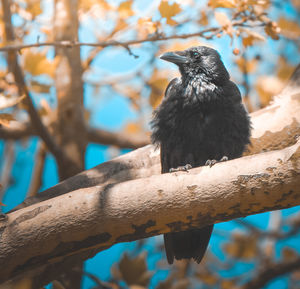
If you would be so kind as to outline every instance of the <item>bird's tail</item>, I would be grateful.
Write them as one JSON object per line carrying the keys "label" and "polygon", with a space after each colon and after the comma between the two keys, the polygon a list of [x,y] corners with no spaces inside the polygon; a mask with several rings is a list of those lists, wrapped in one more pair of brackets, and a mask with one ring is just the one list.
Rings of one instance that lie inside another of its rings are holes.
{"label": "bird's tail", "polygon": [[169,264],[173,264],[174,258],[178,260],[183,259],[188,259],[192,258],[198,263],[200,263],[204,255],[208,245],[211,235],[213,229],[213,225],[209,225],[200,229],[196,229],[180,232],[173,233],[169,233],[164,235],[164,241],[167,258]]}

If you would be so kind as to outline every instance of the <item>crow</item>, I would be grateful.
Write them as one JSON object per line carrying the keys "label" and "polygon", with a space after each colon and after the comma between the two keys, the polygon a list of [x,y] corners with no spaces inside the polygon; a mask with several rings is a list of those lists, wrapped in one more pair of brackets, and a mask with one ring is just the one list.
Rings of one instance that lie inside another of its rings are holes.
{"label": "crow", "polygon": [[[160,151],[162,173],[166,173],[181,170],[187,170],[193,167],[207,165],[212,166],[217,162],[240,157],[245,149],[246,145],[250,143],[250,137],[251,125],[249,116],[241,100],[241,94],[235,83],[230,80],[230,76],[224,65],[218,52],[211,48],[204,46],[197,46],[182,51],[168,52],[159,57],[164,60],[171,62],[178,66],[181,76],[172,80],[167,86],[164,99],[160,105],[154,112],[151,122],[152,132],[151,138],[153,143],[160,146]],[[172,264],[174,260],[187,259],[193,258],[197,263],[201,261],[207,248],[214,225],[210,225],[181,232],[172,232],[164,235],[164,242],[168,263]]]}

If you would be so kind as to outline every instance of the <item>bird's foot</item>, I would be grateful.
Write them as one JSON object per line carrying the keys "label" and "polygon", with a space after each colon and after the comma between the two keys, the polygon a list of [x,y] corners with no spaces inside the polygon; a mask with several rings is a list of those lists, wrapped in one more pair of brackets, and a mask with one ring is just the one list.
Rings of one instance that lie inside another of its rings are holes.
{"label": "bird's foot", "polygon": [[205,166],[207,166],[211,167],[217,163],[220,162],[228,161],[228,157],[226,156],[224,156],[219,160],[211,159],[213,160],[208,159],[205,164]]}
{"label": "bird's foot", "polygon": [[183,166],[179,166],[176,168],[170,168],[169,172],[171,173],[174,172],[183,171],[188,172],[188,169],[189,171],[192,167],[192,166],[191,164],[187,164]]}

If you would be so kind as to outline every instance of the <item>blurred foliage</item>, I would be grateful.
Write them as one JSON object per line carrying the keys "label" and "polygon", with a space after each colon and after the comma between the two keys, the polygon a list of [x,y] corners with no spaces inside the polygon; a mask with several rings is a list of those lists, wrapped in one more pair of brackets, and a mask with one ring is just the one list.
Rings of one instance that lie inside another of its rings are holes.
{"label": "blurred foliage", "polygon": [[[172,71],[158,60],[158,56],[165,51],[180,50],[196,45],[211,45],[218,49],[230,70],[232,78],[238,83],[249,112],[268,105],[274,95],[279,93],[299,61],[300,40],[300,1],[241,0],[177,1],[126,1],[80,0],[78,4],[78,16],[81,33],[72,41],[102,43],[95,47],[83,47],[81,53],[81,60],[83,71],[82,78],[86,89],[84,97],[93,99],[91,103],[116,95],[124,98],[130,103],[130,107],[137,117],[123,124],[122,131],[129,135],[148,133],[148,124],[152,109],[160,103],[168,83],[177,73],[174,66]],[[112,280],[104,284],[94,276],[85,274],[97,283],[96,288],[122,288],[141,289],[150,287],[152,277],[160,270],[169,270],[168,278],[153,286],[158,289],[215,288],[227,289],[244,288],[249,280],[264,279],[267,273],[271,276],[269,281],[281,275],[272,271],[275,264],[282,266],[298,258],[300,254],[288,246],[279,245],[298,235],[300,226],[300,215],[280,220],[280,226],[263,231],[254,225],[246,222],[239,223],[239,229],[230,234],[216,231],[215,234],[227,235],[222,247],[223,259],[209,251],[200,266],[188,261],[177,262],[171,267],[167,265],[164,256],[156,265],[156,270],[148,271],[147,258],[142,245],[132,256],[125,253],[112,269]],[[51,131],[55,127],[58,99],[54,89],[55,85],[55,72],[61,59],[55,52],[59,44],[55,42],[55,32],[53,28],[53,6],[55,1],[15,0],[10,2],[14,20],[15,41],[6,41],[6,35],[3,6],[0,11],[0,49],[19,44],[18,59],[25,76],[25,84],[33,96],[39,116]],[[19,94],[18,83],[10,69],[11,59],[1,52],[0,69],[0,126],[7,127],[28,123],[27,107],[23,102],[25,96]],[[300,269],[289,275],[288,284],[289,288],[300,288]],[[85,119],[87,127],[92,118],[93,106],[86,107]],[[27,280],[15,288],[31,288]],[[236,274],[237,265],[245,268],[243,272]],[[20,48],[26,44],[33,44],[38,47]],[[51,45],[39,47],[39,43],[50,42]],[[62,288],[63,285],[56,281],[55,288]],[[126,61],[132,63],[131,68],[126,65]],[[163,250],[159,245],[157,252]],[[109,66],[106,60],[109,54],[109,62]],[[280,256],[275,255],[280,250]]]}

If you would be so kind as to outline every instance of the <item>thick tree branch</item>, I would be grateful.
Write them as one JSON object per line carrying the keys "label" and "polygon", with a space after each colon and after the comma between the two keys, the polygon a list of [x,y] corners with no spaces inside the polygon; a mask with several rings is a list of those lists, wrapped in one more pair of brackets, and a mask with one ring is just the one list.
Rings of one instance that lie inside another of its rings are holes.
{"label": "thick tree branch", "polygon": [[196,168],[188,172],[184,172],[160,175],[119,183],[80,189],[8,214],[8,221],[1,222],[0,257],[0,280],[3,281],[36,269],[40,269],[44,264],[60,262],[66,257],[94,250],[100,251],[120,242],[131,241],[172,231],[178,231],[230,220],[236,218],[267,211],[292,207],[300,204],[300,141],[294,145],[281,150],[258,154],[218,164],[211,168],[207,167]]}
{"label": "thick tree branch", "polygon": [[[274,102],[267,107],[251,114],[252,126],[253,126],[252,135],[252,144],[246,153],[248,155],[276,149],[281,149],[296,143],[297,138],[300,134],[300,67],[299,65],[287,86],[280,95],[276,96]],[[149,145],[102,164],[68,179],[49,189],[37,195],[36,197],[27,199],[19,206],[16,209],[51,198],[81,188],[85,188],[98,185],[108,184],[121,182],[132,179],[147,177],[156,174],[160,174],[160,166],[159,149],[155,149],[153,145]]]}

